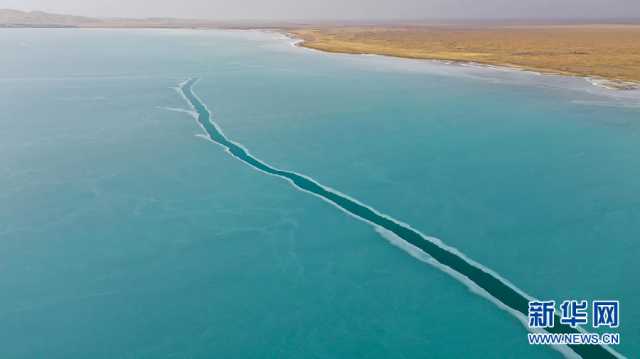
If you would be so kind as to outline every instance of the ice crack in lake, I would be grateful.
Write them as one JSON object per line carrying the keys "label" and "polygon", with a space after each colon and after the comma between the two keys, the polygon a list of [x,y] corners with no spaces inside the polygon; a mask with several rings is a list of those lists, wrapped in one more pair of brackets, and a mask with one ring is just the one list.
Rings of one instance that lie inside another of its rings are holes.
{"label": "ice crack in lake", "polygon": [[[526,325],[526,317],[528,313],[528,303],[532,298],[493,271],[470,259],[454,248],[448,246],[439,240],[425,235],[408,225],[392,218],[336,190],[321,184],[309,177],[295,172],[278,169],[255,157],[244,146],[227,138],[215,122],[208,108],[198,97],[192,89],[199,79],[193,78],[180,84],[177,89],[195,112],[193,115],[206,134],[205,138],[225,148],[229,154],[248,165],[266,174],[282,178],[288,181],[299,190],[309,193],[333,205],[349,215],[372,225],[378,232],[395,245],[407,251],[415,257],[428,263],[445,272],[466,285],[474,292],[487,298],[503,309],[514,315]],[[567,357],[579,355],[584,358],[622,357],[620,354],[605,346],[591,345],[573,345],[569,346],[554,346]],[[562,324],[557,319],[555,326],[546,330],[552,333],[582,333],[581,329]]]}

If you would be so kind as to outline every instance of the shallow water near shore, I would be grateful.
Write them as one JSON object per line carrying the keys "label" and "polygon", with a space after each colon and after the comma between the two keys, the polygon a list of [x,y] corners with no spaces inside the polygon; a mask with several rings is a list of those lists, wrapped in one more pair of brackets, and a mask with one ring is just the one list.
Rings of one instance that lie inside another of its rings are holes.
{"label": "shallow water near shore", "polygon": [[5,324],[0,336],[8,357],[313,357],[513,357],[560,357],[559,351],[527,345],[525,327],[514,317],[444,273],[406,254],[366,224],[274,177],[266,176],[228,155],[223,149],[201,138],[202,130],[190,114],[166,109],[191,110],[174,88],[187,78],[200,78],[195,90],[227,136],[277,168],[304,174],[455,248],[540,299],[620,299],[622,344],[614,349],[632,358],[640,349],[637,274],[634,258],[640,248],[640,187],[639,114],[633,95],[613,96],[581,80],[385,58],[325,54],[292,47],[278,35],[244,31],[90,30],[1,30],[0,43],[8,55],[0,59],[1,106],[0,213],[0,317]]}

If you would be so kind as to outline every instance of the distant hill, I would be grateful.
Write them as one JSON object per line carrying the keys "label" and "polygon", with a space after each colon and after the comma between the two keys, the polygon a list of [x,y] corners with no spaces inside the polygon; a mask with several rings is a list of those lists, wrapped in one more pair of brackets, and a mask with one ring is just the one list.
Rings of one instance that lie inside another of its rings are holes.
{"label": "distant hill", "polygon": [[95,26],[100,24],[102,20],[86,17],[54,14],[38,11],[26,12],[17,10],[5,9],[0,9],[0,26],[5,27],[66,27]]}
{"label": "distant hill", "polygon": [[[220,28],[231,27],[235,28],[256,27],[255,23],[248,24],[204,20],[188,19],[166,18],[150,18],[140,19],[118,18],[97,18],[78,16],[48,13],[40,11],[30,11],[30,12],[8,9],[0,9],[0,27],[78,27],[93,28],[97,27],[120,28]],[[264,27],[269,27],[268,24],[263,24]],[[258,22],[257,27],[262,27]]]}

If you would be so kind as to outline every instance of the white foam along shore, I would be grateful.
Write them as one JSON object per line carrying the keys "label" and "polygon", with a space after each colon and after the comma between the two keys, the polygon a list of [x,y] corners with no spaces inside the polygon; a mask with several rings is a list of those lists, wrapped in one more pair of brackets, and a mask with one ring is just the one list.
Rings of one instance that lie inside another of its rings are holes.
{"label": "white foam along shore", "polygon": [[611,80],[603,78],[597,77],[585,77],[585,79],[593,85],[599,87],[611,90],[629,90],[627,91],[636,90],[640,90],[640,83],[625,81]]}
{"label": "white foam along shore", "polygon": [[[570,78],[579,78],[583,79],[592,85],[599,88],[614,91],[629,91],[640,92],[640,82],[627,81],[608,79],[596,76],[588,76],[570,75],[558,73],[551,71],[545,72],[528,69],[512,64],[495,65],[491,64],[485,64],[472,61],[432,59],[415,59],[411,58],[410,60],[425,61],[443,64],[463,66],[468,67],[489,69],[499,71],[514,71],[542,76],[560,76]],[[281,32],[292,46],[309,50],[317,51],[326,53],[330,52],[304,46],[305,40],[289,32]],[[384,55],[368,53],[362,53],[361,56],[375,56],[399,59],[409,59],[400,56]],[[349,53],[344,54],[353,55]]]}

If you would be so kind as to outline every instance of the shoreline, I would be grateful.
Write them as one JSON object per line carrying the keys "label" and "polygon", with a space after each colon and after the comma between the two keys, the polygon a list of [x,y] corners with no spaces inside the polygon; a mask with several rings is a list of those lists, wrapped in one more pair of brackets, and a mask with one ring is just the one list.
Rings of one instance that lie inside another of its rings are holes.
{"label": "shoreline", "polygon": [[295,32],[289,28],[238,26],[203,27],[195,26],[191,27],[179,26],[119,26],[115,27],[109,26],[64,26],[46,25],[40,26],[27,25],[23,26],[0,26],[0,29],[85,29],[120,30],[142,30],[146,29],[153,30],[195,30],[206,31],[210,30],[233,31],[255,31],[280,34],[289,39],[292,46],[329,54],[339,54],[388,57],[389,58],[428,61],[436,63],[497,70],[502,71],[516,71],[538,75],[549,75],[580,79],[584,80],[594,87],[617,92],[640,91],[640,81],[633,81],[605,77],[595,74],[586,74],[541,67],[523,66],[506,62],[471,60],[464,60],[449,58],[422,56],[410,56],[397,53],[379,52],[367,52],[335,49],[319,46],[315,46]]}
{"label": "shoreline", "polygon": [[547,75],[562,76],[570,78],[582,79],[595,87],[613,91],[636,91],[640,90],[640,81],[609,78],[595,74],[587,74],[542,67],[526,66],[518,65],[507,62],[491,61],[469,60],[463,60],[452,58],[446,58],[435,56],[431,57],[427,56],[411,56],[400,53],[392,53],[392,51],[366,52],[356,50],[332,48],[329,46],[316,46],[297,32],[282,28],[279,32],[292,41],[291,44],[293,46],[326,53],[358,55],[367,56],[379,56],[400,59],[418,60],[429,61],[438,63],[508,71],[517,71],[540,75]]}

